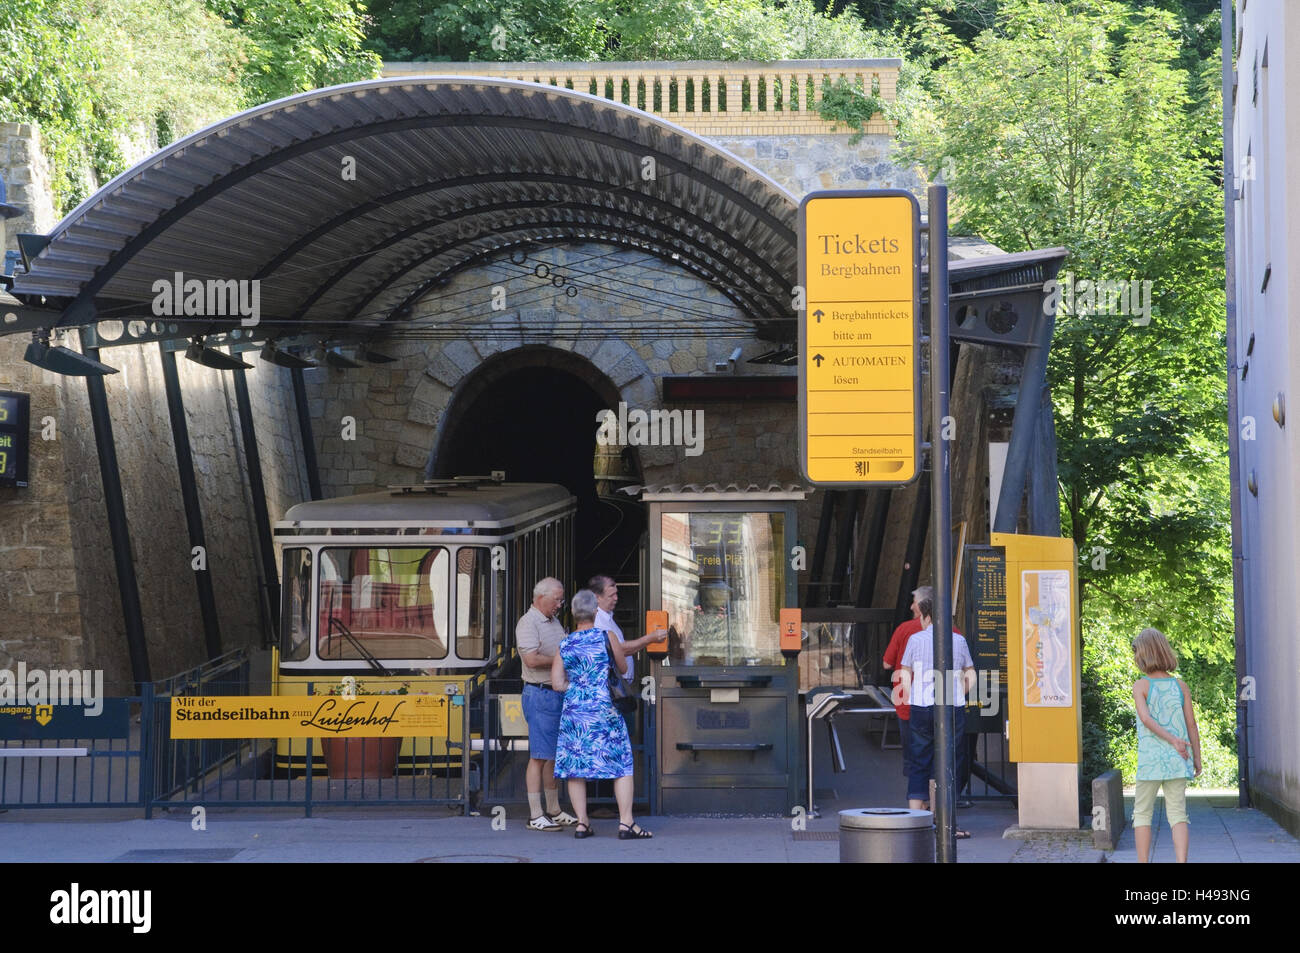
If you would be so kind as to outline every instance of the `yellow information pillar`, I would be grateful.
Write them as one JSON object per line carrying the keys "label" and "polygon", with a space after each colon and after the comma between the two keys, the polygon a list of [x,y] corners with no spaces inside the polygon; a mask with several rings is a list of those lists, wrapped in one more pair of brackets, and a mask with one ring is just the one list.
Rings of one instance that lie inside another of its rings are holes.
{"label": "yellow information pillar", "polygon": [[1079,829],[1078,782],[1082,748],[1078,609],[1076,577],[1077,556],[1073,539],[993,533],[990,542],[1005,549],[1007,611],[1008,747],[1010,760],[1017,763],[1019,818],[1021,828]]}

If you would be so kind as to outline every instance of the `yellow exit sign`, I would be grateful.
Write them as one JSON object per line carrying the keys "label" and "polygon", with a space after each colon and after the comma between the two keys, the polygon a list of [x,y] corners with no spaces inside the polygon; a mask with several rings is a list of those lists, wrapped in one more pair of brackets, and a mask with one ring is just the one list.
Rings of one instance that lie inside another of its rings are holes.
{"label": "yellow exit sign", "polygon": [[811,192],[799,208],[799,284],[804,290],[805,307],[799,314],[801,460],[806,478],[820,486],[903,485],[917,477],[920,445],[919,312],[919,206],[914,196],[902,190]]}

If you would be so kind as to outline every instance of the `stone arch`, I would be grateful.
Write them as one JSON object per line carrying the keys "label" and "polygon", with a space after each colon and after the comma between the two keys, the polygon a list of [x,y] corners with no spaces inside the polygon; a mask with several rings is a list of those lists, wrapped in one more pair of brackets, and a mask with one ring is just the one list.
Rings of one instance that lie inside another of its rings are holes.
{"label": "stone arch", "polygon": [[[609,492],[600,493],[593,465],[599,411],[618,408],[619,401],[640,402],[626,392],[645,393],[635,382],[645,381],[653,398],[654,388],[647,368],[633,349],[618,340],[579,341],[572,350],[555,344],[528,344],[490,355],[463,376],[455,386],[444,411],[426,472],[427,477],[442,478],[503,469],[509,481],[561,483],[578,498],[576,568],[579,581],[596,572],[635,574],[636,562],[629,558],[644,528],[644,514],[638,504]],[[639,482],[643,474],[637,447],[622,450],[630,479]],[[602,366],[619,370],[616,377],[601,370]]]}

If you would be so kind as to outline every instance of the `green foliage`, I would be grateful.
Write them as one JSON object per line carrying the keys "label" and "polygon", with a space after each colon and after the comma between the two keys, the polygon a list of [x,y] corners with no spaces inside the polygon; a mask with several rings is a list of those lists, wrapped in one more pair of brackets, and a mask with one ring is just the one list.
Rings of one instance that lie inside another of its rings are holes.
{"label": "green foliage", "polygon": [[55,210],[64,214],[97,187],[158,146],[252,105],[308,89],[377,75],[380,63],[375,54],[361,49],[363,21],[359,6],[350,0],[251,0],[241,3],[205,0],[9,0],[0,7],[0,120],[38,123],[51,169]]}
{"label": "green foliage", "polygon": [[378,76],[382,63],[376,54],[364,48],[364,8],[358,0],[207,0],[208,6],[248,41],[247,63],[241,75],[245,106],[256,105],[304,91]]}
{"label": "green foliage", "polygon": [[833,16],[820,13],[812,0],[676,0],[670,3],[634,4],[619,0],[471,0],[431,3],[416,0],[373,0],[368,46],[387,59],[424,61],[657,60],[772,60],[892,55],[898,44],[884,35],[867,30],[853,9]]}
{"label": "green foliage", "polygon": [[370,18],[367,46],[388,61],[507,61],[586,60],[605,58],[605,3],[593,0],[464,0],[460,2],[429,3],[425,0],[374,0],[369,4]]}
{"label": "green foliage", "polygon": [[1152,281],[1150,323],[1143,326],[1104,307],[1060,306],[1048,372],[1055,403],[1064,527],[1079,547],[1086,678],[1085,711],[1093,770],[1101,758],[1127,758],[1133,672],[1127,644],[1147,624],[1175,637],[1186,660],[1185,679],[1207,718],[1206,772],[1217,779],[1231,775],[1232,642],[1224,370],[1222,198],[1218,182],[1217,58],[1189,71],[1178,17],[1153,5],[1137,9],[1114,0],[1004,0],[995,26],[965,45],[935,16],[921,17],[914,36],[936,68],[895,107],[906,154],[930,170],[944,169],[958,226],[1012,251],[1063,244],[1071,252],[1061,279]]}
{"label": "green foliage", "polygon": [[7,0],[0,8],[0,120],[38,123],[52,175],[52,189],[57,212],[65,212],[141,154],[239,108],[238,70],[244,44],[239,36],[210,14],[199,0]]}
{"label": "green foliage", "polygon": [[822,98],[818,107],[819,114],[823,119],[847,126],[855,131],[848,141],[851,146],[857,144],[863,136],[866,124],[871,118],[885,109],[885,103],[875,93],[861,89],[848,81],[846,77],[841,77],[833,84],[824,84]]}

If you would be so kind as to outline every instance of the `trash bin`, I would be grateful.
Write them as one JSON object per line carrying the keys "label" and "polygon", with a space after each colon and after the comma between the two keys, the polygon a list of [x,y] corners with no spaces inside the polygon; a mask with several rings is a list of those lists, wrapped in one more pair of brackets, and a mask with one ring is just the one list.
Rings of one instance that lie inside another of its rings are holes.
{"label": "trash bin", "polygon": [[839,811],[840,863],[934,863],[936,846],[933,812],[928,811],[896,808],[869,808]]}

